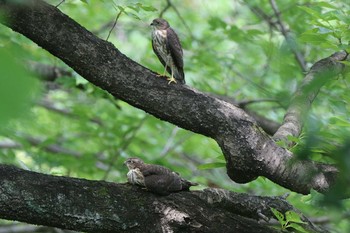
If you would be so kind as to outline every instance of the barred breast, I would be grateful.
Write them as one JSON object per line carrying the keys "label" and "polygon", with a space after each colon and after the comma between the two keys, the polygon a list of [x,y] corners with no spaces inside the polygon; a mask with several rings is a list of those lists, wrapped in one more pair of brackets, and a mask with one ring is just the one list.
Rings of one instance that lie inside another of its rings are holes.
{"label": "barred breast", "polygon": [[152,39],[154,44],[154,48],[158,51],[157,52],[165,62],[169,64],[171,57],[170,53],[167,49],[167,44],[166,40],[167,32],[166,30],[154,30],[152,33]]}
{"label": "barred breast", "polygon": [[135,185],[145,186],[144,179],[144,177],[139,168],[135,168],[137,169],[131,169],[127,174],[127,178],[129,183]]}

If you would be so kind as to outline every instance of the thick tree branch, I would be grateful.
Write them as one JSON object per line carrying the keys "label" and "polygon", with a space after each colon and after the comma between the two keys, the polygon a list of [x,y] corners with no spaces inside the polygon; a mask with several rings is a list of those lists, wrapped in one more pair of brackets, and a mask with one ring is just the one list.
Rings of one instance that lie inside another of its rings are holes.
{"label": "thick tree branch", "polygon": [[291,190],[304,194],[309,193],[311,189],[326,191],[334,181],[337,171],[334,167],[309,161],[294,161],[291,153],[285,149],[281,148],[258,127],[253,119],[242,110],[226,102],[209,96],[185,85],[167,85],[166,79],[158,78],[156,74],[125,56],[110,43],[98,38],[56,8],[38,0],[28,0],[25,5],[20,5],[3,0],[0,3],[0,8],[7,19],[1,22],[16,31],[24,35],[63,61],[81,75],[92,83],[109,92],[116,97],[161,119],[183,128],[215,139],[221,148],[227,162],[227,172],[231,179],[240,183],[249,182],[259,176],[263,176]]}
{"label": "thick tree branch", "polygon": [[[158,196],[146,191],[139,187],[126,184],[111,183],[103,181],[91,181],[80,179],[47,175],[20,169],[12,166],[0,165],[0,217],[6,219],[87,232],[152,232],[231,232],[233,228],[238,232],[245,233],[257,232],[256,233],[280,232],[256,222],[262,214],[268,218],[273,217],[270,207],[274,208],[283,213],[289,210],[297,211],[281,197],[261,197],[245,194],[234,193],[218,189],[208,189],[201,191],[175,193],[168,196]],[[306,218],[302,218],[310,232],[323,232],[311,224]]]}

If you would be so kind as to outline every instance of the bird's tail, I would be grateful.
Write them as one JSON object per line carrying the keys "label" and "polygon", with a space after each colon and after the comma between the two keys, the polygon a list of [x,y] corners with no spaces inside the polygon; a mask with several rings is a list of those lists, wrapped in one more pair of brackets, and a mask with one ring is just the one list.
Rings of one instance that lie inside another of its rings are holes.
{"label": "bird's tail", "polygon": [[199,184],[197,183],[186,180],[182,178],[181,177],[182,190],[184,190],[188,191],[191,186],[196,186]]}
{"label": "bird's tail", "polygon": [[185,84],[185,75],[183,70],[182,68],[180,69],[175,69],[174,72],[174,77],[178,83]]}

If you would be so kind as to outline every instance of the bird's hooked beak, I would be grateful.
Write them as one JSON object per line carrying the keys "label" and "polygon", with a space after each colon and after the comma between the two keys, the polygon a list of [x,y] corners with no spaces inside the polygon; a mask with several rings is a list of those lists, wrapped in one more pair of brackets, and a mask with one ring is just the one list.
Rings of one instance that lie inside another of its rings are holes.
{"label": "bird's hooked beak", "polygon": [[123,165],[128,166],[128,160],[126,160],[123,164]]}
{"label": "bird's hooked beak", "polygon": [[128,170],[130,170],[129,163],[130,162],[126,161],[122,164],[125,166],[126,166]]}

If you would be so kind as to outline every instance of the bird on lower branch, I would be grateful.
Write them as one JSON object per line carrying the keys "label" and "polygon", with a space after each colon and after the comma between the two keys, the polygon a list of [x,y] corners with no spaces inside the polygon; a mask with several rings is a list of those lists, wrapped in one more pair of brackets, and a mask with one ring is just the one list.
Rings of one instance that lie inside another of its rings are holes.
{"label": "bird on lower branch", "polygon": [[123,163],[128,167],[129,171],[127,174],[127,178],[129,183],[134,185],[138,185],[144,187],[149,191],[161,195],[169,195],[170,193],[182,191],[189,191],[189,187],[198,185],[197,183],[191,182],[180,177],[180,175],[163,166],[153,164],[149,164],[145,163],[141,159],[137,158],[129,158]]}

